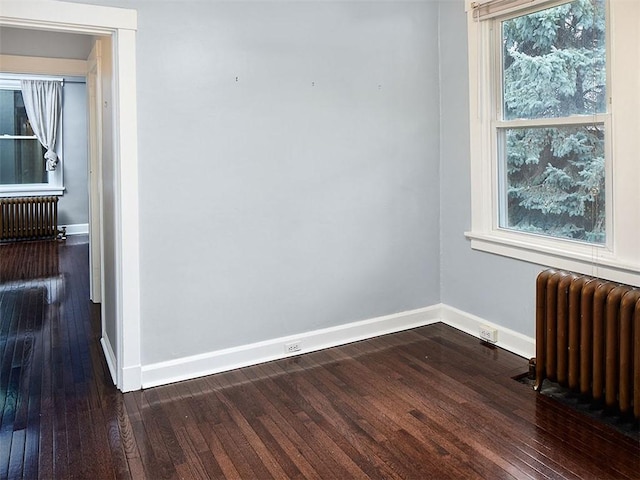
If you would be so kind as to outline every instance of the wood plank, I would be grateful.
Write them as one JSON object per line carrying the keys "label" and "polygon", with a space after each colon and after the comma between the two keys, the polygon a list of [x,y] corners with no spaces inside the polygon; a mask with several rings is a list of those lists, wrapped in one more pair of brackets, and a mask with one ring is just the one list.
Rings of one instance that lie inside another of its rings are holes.
{"label": "wood plank", "polygon": [[[572,479],[589,478],[637,479],[640,468],[640,443],[511,379],[513,375],[527,370],[527,360],[496,348],[488,348],[474,338],[439,323],[343,346],[149,390],[121,394],[114,388],[100,346],[100,309],[88,301],[88,245],[68,245],[63,242],[36,242],[0,246],[0,478],[98,478],[127,479],[150,478],[287,478],[295,479],[366,478]],[[47,303],[44,298],[57,298],[59,302]]]}

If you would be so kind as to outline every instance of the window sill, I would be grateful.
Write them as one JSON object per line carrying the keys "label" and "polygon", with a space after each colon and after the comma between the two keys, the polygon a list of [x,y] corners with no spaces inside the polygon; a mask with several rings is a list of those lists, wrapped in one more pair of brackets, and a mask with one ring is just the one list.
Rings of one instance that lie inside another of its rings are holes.
{"label": "window sill", "polygon": [[471,241],[471,249],[491,253],[532,263],[547,267],[567,270],[640,287],[640,264],[632,261],[622,261],[614,256],[611,252],[604,247],[591,246],[566,242],[565,248],[561,247],[565,242],[550,242],[546,244],[533,240],[526,235],[516,234],[487,233],[465,232],[465,236]]}
{"label": "window sill", "polygon": [[0,188],[0,198],[5,197],[16,197],[39,196],[63,196],[65,188],[63,187],[44,186],[36,185],[31,186],[25,185],[5,185]]}

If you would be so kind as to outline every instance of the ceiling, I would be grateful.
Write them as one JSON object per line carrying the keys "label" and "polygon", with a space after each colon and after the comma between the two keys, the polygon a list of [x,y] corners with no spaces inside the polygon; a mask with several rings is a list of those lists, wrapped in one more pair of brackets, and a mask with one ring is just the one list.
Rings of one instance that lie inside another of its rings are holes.
{"label": "ceiling", "polygon": [[0,54],[10,55],[61,58],[84,60],[88,58],[93,42],[93,37],[89,35],[38,30],[9,27],[0,27]]}

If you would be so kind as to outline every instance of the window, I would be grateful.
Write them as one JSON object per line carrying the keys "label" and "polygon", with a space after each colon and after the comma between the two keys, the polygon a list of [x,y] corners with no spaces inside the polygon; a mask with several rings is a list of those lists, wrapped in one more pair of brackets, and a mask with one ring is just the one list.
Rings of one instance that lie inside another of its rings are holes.
{"label": "window", "polygon": [[500,21],[498,31],[501,50],[501,98],[496,125],[498,166],[503,188],[499,191],[500,213],[499,227],[600,244],[605,243],[605,145],[606,83],[605,0],[579,1],[569,3]]}
{"label": "window", "polygon": [[0,196],[14,196],[38,194],[61,195],[63,190],[62,183],[62,166],[51,173],[46,171],[44,155],[46,151],[34,134],[27,116],[20,87],[19,79],[13,77],[5,78],[0,76]]}
{"label": "window", "polygon": [[640,170],[638,162],[638,114],[640,98],[637,88],[640,52],[636,27],[640,17],[639,3],[622,0],[487,0],[468,4],[472,189],[472,228],[468,233],[472,248],[517,258],[544,265],[598,275],[636,285],[640,284]]}

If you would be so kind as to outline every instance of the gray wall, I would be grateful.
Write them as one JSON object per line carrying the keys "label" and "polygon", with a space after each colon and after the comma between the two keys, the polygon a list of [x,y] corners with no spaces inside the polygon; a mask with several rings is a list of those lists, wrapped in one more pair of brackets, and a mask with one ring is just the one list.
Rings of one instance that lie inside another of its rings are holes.
{"label": "gray wall", "polygon": [[469,121],[466,19],[463,0],[442,1],[440,5],[441,91],[441,295],[441,302],[527,335],[534,336],[535,326],[535,278],[541,267],[495,255],[471,250],[469,242],[464,236],[464,232],[471,229],[469,147]]}
{"label": "gray wall", "polygon": [[189,2],[126,2],[108,3],[137,9],[138,106],[143,365],[422,307],[439,303],[439,222],[438,3],[392,2]]}
{"label": "gray wall", "polygon": [[143,365],[444,302],[525,334],[533,335],[533,284],[540,267],[471,250],[463,232],[470,228],[468,101],[465,12],[463,0],[412,2],[187,2],[154,2],[114,0],[90,0],[94,3],[138,9],[137,37]]}
{"label": "gray wall", "polygon": [[63,162],[65,191],[59,202],[59,225],[88,224],[88,165],[86,83],[73,83],[79,80],[75,78],[70,82],[65,82],[63,89]]}

